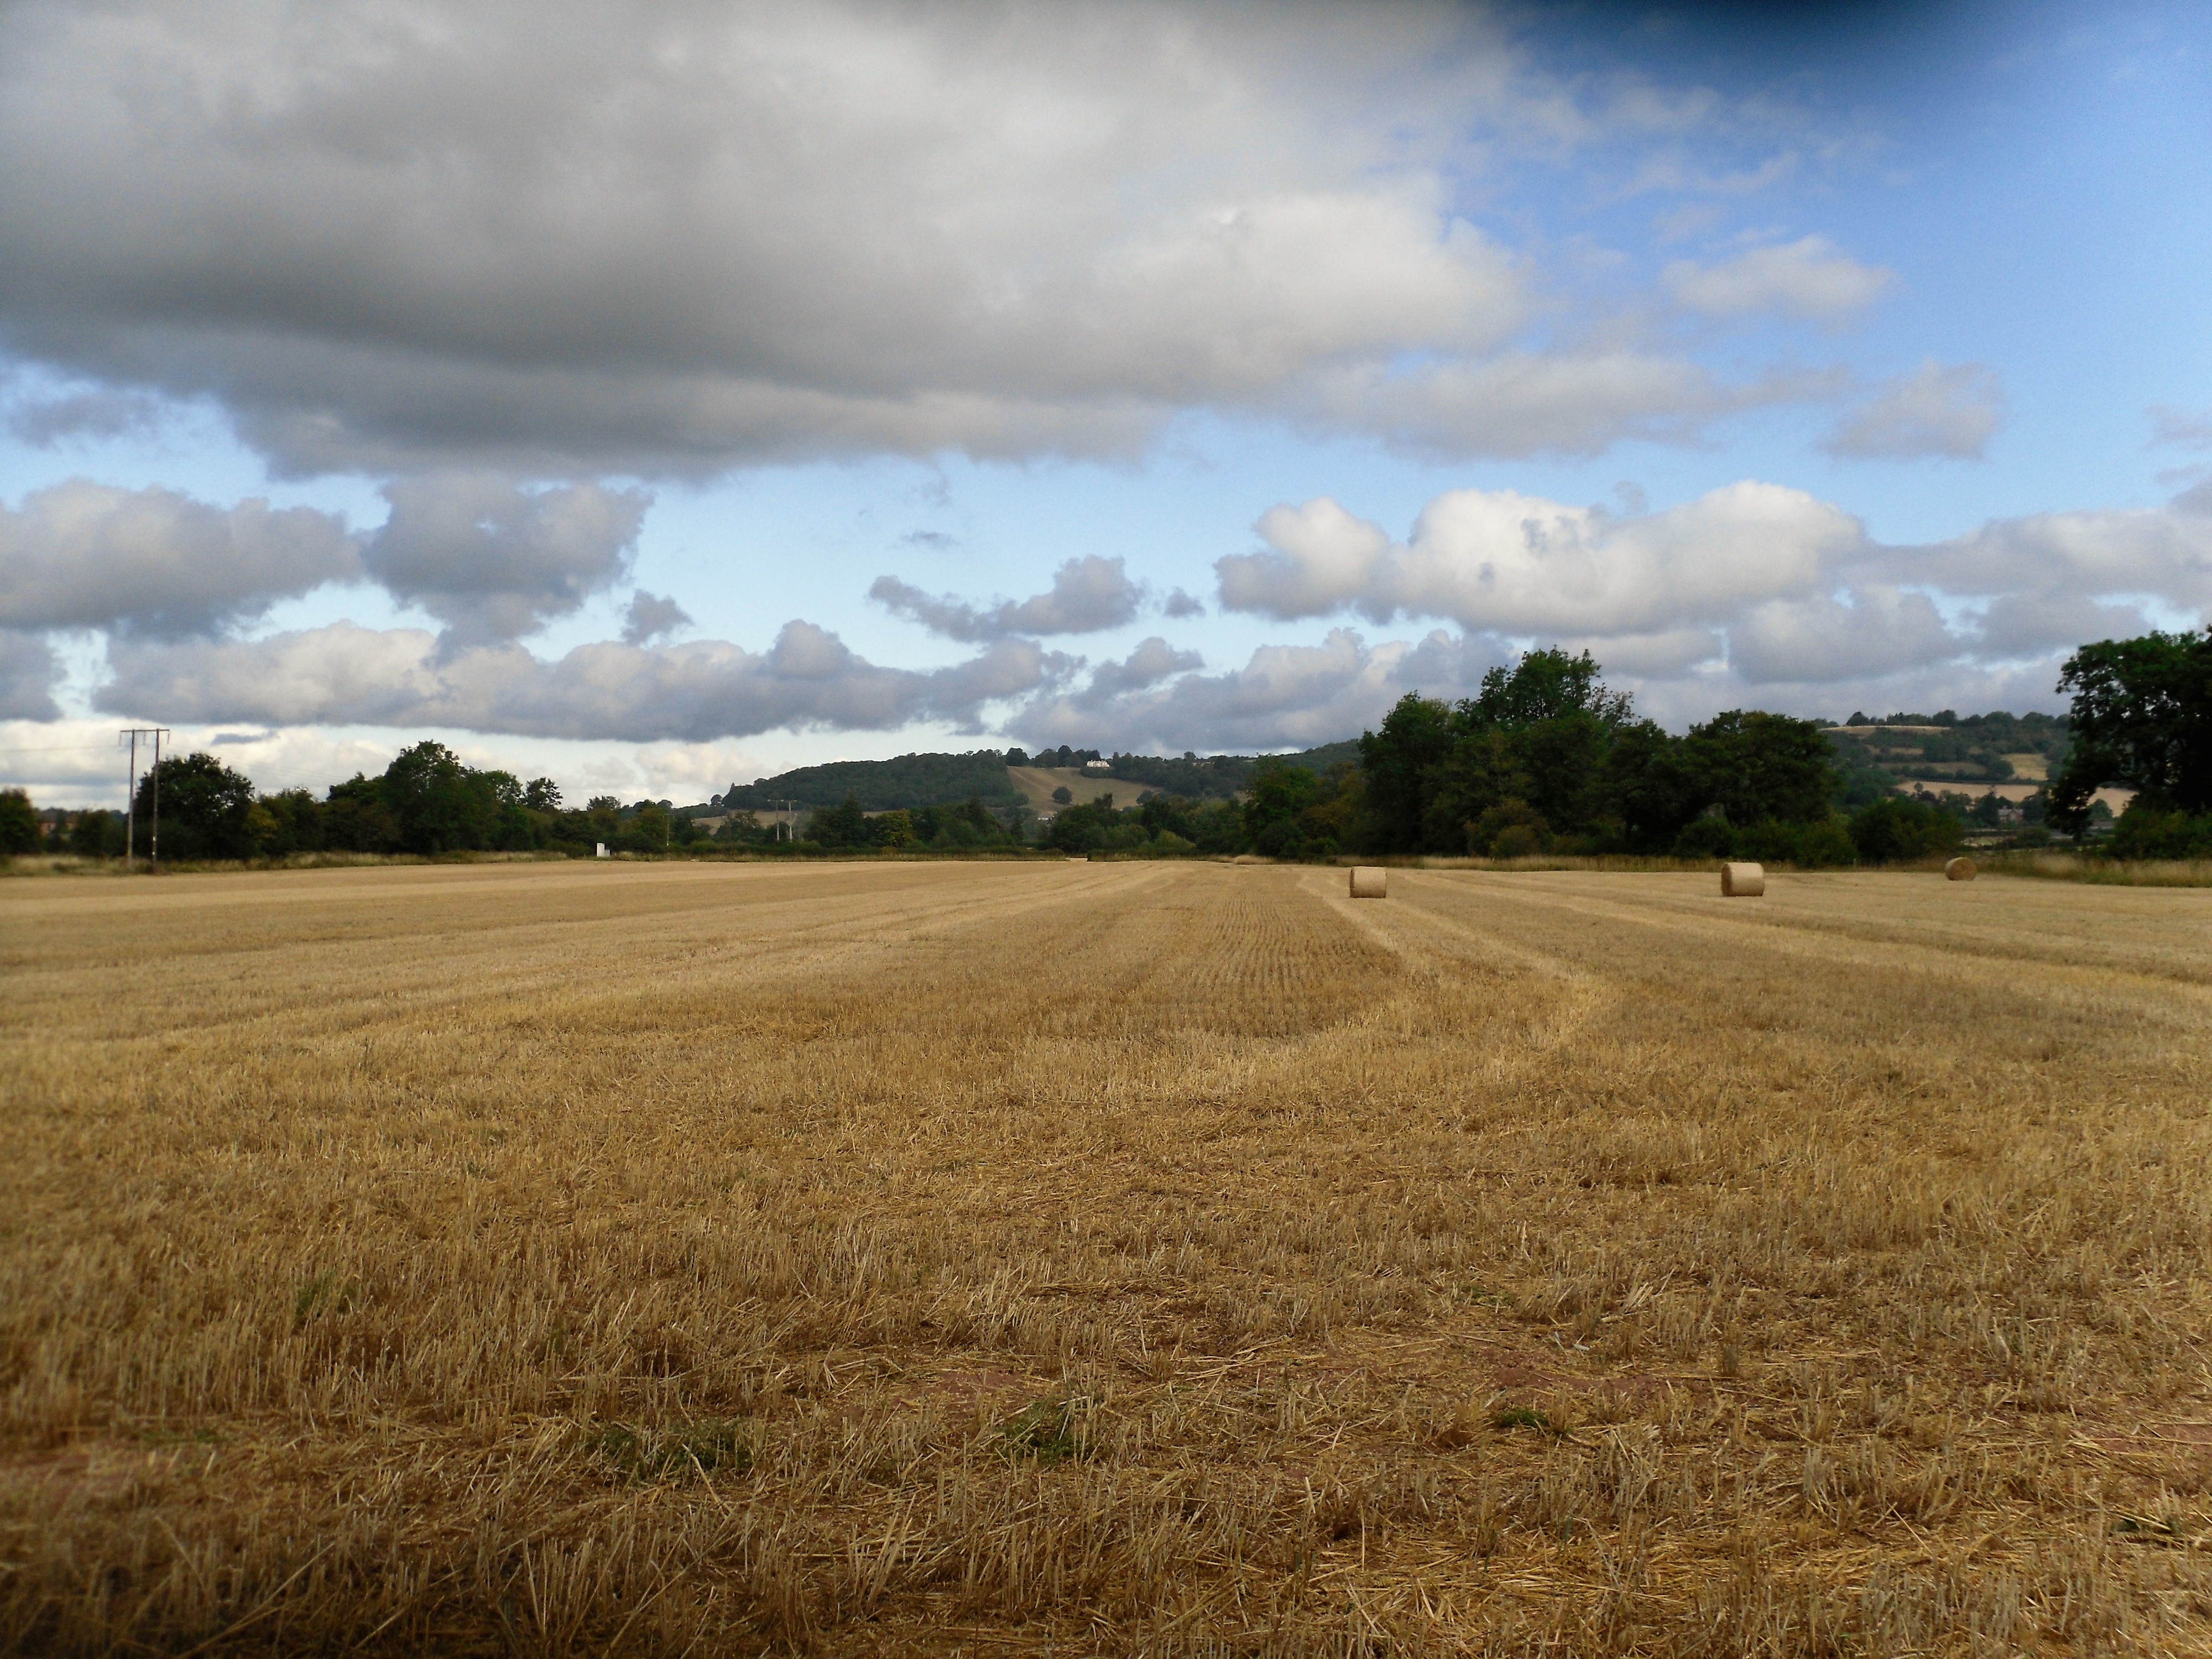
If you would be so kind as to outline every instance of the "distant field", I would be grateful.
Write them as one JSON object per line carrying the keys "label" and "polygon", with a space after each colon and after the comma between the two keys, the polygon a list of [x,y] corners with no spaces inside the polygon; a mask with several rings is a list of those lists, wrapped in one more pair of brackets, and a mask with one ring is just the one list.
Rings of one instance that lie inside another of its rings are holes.
{"label": "distant field", "polygon": [[1061,805],[1052,800],[1052,792],[1061,786],[1070,788],[1074,803],[1087,803],[1100,793],[1113,793],[1120,807],[1133,805],[1147,785],[1077,768],[1007,768],[1009,781],[1022,793],[1031,811],[1042,814],[1056,814]]}
{"label": "distant field", "polygon": [[1352,904],[1340,870],[1214,863],[513,865],[0,884],[0,1648],[20,1652],[1564,1654],[2203,1653],[2211,1644],[2212,892],[1890,874],[1776,875],[1761,901],[1722,901],[1710,876],[1393,870],[1389,900]]}
{"label": "distant field", "polygon": [[[2002,799],[2016,802],[2030,799],[2044,787],[2042,781],[1978,782],[1935,775],[1900,777],[1895,787],[1899,793],[1911,793],[1923,789],[1936,793],[1948,791],[1963,793],[1976,798],[1992,793]],[[2094,792],[2093,799],[2103,802],[2115,815],[2124,811],[2134,798],[2134,790],[2106,787]]]}

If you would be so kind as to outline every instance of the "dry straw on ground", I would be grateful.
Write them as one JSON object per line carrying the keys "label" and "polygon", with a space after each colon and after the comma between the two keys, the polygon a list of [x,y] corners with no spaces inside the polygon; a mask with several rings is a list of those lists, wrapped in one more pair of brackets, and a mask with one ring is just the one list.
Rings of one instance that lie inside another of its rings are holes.
{"label": "dry straw on ground", "polygon": [[1795,875],[1760,907],[1723,903],[1707,876],[1395,871],[1389,905],[1352,903],[1336,870],[1163,864],[437,868],[0,885],[0,1084],[11,1139],[0,1194],[0,1644],[23,1651],[1866,1655],[2203,1652],[2212,1644],[2206,1254],[2212,1231],[2212,893],[1910,875]]}
{"label": "dry straw on ground", "polygon": [[1382,866],[1355,866],[1350,871],[1349,896],[1354,898],[1383,898],[1388,895],[1388,871]]}
{"label": "dry straw on ground", "polygon": [[1972,881],[1977,874],[1977,866],[1971,858],[1961,855],[1948,859],[1944,864],[1943,872],[1947,879],[1953,881]]}
{"label": "dry straw on ground", "polygon": [[1765,894],[1765,875],[1763,866],[1757,863],[1724,862],[1721,867],[1721,891],[1723,896],[1761,896]]}

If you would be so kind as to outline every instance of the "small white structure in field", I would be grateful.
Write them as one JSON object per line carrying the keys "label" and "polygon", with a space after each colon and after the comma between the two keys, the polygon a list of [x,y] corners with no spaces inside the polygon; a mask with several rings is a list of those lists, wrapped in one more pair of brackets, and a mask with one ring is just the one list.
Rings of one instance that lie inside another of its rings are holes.
{"label": "small white structure in field", "polygon": [[1085,770],[1109,771],[1111,764],[1109,761],[1101,759],[1085,762]]}
{"label": "small white structure in field", "polygon": [[1748,862],[1726,862],[1722,866],[1722,893],[1723,896],[1760,896],[1764,894],[1765,878],[1762,865]]}
{"label": "small white structure in field", "polygon": [[1949,859],[1944,866],[1946,879],[1952,881],[1972,881],[1977,874],[1977,868],[1970,858],[1960,856]]}
{"label": "small white structure in field", "polygon": [[610,850],[605,843],[595,843],[596,853],[595,856],[601,859],[611,857]]}
{"label": "small white structure in field", "polygon": [[1381,866],[1353,866],[1350,873],[1350,896],[1356,898],[1382,898],[1387,896],[1387,871]]}

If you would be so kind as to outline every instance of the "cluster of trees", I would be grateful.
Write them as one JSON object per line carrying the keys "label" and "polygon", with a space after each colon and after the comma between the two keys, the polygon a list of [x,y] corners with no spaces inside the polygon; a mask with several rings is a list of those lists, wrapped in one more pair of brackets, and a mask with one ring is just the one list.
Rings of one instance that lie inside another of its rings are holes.
{"label": "cluster of trees", "polygon": [[1114,775],[1178,796],[1197,799],[1229,799],[1250,790],[1261,770],[1285,765],[1302,768],[1323,776],[1334,766],[1358,762],[1358,740],[1347,740],[1285,757],[1215,755],[1202,757],[1189,750],[1178,758],[1117,752],[1109,758]]}
{"label": "cluster of trees", "polygon": [[[955,850],[1014,847],[1024,844],[1024,810],[1018,805],[1002,816],[994,813],[978,795],[958,805],[895,809],[870,815],[857,795],[848,795],[839,806],[811,814],[800,835],[799,842],[826,849]],[[749,813],[727,819],[716,832],[716,839],[725,844],[758,844],[772,838]]]}
{"label": "cluster of trees", "polygon": [[1474,696],[1455,704],[1409,694],[1360,744],[1365,793],[1365,844],[1375,851],[1516,856],[1545,852],[1643,852],[1698,857],[1738,855],[1808,865],[1850,863],[1856,849],[1836,810],[1842,787],[1830,745],[1817,722],[1759,712],[1729,711],[1678,738],[1635,714],[1630,696],[1607,688],[1591,656],[1553,649],[1527,653],[1514,667],[1491,670]]}
{"label": "cluster of trees", "polygon": [[[249,860],[327,851],[430,854],[461,851],[556,850],[588,856],[600,842],[625,850],[659,851],[702,840],[704,832],[671,811],[667,802],[642,801],[625,809],[612,797],[596,798],[581,810],[564,808],[559,787],[545,777],[523,782],[507,772],[469,767],[442,744],[427,741],[405,749],[375,778],[362,775],[331,787],[321,799],[305,789],[258,793],[251,779],[204,752],[166,758],[141,780],[133,804],[139,853],[148,853],[158,802],[161,857],[181,861]],[[118,856],[125,848],[124,814],[96,810],[76,813],[58,837],[70,851],[89,856]]]}

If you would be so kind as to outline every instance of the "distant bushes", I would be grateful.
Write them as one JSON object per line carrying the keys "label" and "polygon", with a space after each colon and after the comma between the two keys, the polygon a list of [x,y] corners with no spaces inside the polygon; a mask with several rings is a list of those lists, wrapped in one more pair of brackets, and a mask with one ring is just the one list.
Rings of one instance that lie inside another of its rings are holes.
{"label": "distant bushes", "polygon": [[1863,806],[1850,819],[1849,839],[1861,862],[1875,865],[1909,861],[1954,854],[1963,842],[1965,827],[1960,818],[1936,805],[1906,799],[1889,798]]}
{"label": "distant bushes", "polygon": [[2137,801],[2121,814],[2105,848],[2112,857],[2121,860],[2183,860],[2212,858],[2212,813],[2191,813],[2177,811],[2160,811]]}
{"label": "distant bushes", "polygon": [[[869,815],[856,795],[848,794],[838,806],[812,814],[800,833],[799,842],[832,850],[957,850],[1014,847],[1023,843],[1024,818],[1019,808],[1002,817],[992,812],[976,795],[958,805],[897,809]],[[718,831],[718,840],[739,842],[767,840],[766,833],[743,825],[726,836]]]}
{"label": "distant bushes", "polygon": [[35,852],[40,845],[42,831],[35,811],[27,793],[20,789],[0,790],[0,854],[12,854]]}

